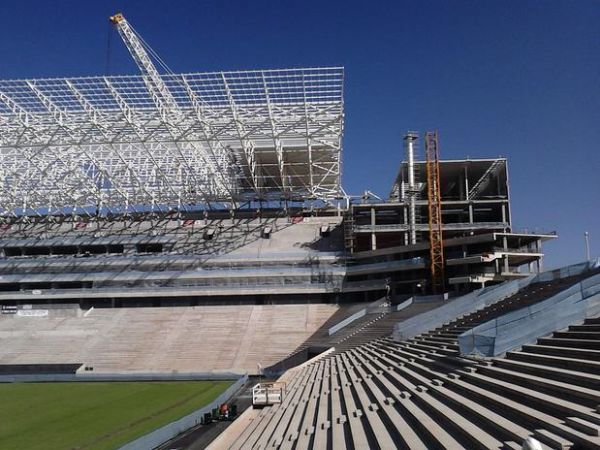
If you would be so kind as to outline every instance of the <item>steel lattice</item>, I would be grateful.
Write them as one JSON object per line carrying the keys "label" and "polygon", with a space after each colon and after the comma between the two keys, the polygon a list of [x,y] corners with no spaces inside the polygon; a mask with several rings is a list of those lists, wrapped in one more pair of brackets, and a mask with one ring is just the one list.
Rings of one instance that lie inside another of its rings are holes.
{"label": "steel lattice", "polygon": [[57,214],[101,208],[108,211],[142,210],[216,202],[235,203],[255,200],[306,199],[330,199],[340,196],[340,162],[343,128],[343,68],[314,68],[301,69],[160,75],[177,107],[168,108],[152,99],[142,76],[128,76],[0,81],[0,212],[5,216]]}

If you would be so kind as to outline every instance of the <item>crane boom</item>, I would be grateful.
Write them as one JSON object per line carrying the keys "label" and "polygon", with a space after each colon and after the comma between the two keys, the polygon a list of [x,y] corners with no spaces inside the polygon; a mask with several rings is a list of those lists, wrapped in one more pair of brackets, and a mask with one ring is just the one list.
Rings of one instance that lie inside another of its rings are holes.
{"label": "crane boom", "polygon": [[146,51],[143,44],[129,23],[125,18],[122,13],[117,13],[109,18],[110,22],[114,24],[142,74],[146,85],[164,119],[170,115],[177,114],[179,108],[177,104]]}
{"label": "crane boom", "polygon": [[[120,12],[108,18],[114,24],[140,71],[146,87],[153,101],[160,113],[163,123],[172,135],[178,154],[177,158],[182,165],[189,165],[188,159],[178,141],[179,137],[173,125],[184,115],[184,111],[179,106],[151,59],[142,40]],[[194,140],[188,142],[194,152],[204,161],[203,174],[203,180],[198,180],[198,187],[204,185],[203,191],[207,200],[213,194],[221,195],[227,194],[231,197],[232,178],[226,173],[228,169],[227,164],[230,158],[229,152],[219,141],[215,147],[208,143],[207,149]],[[201,110],[197,105],[198,101],[196,96],[182,76],[181,81],[186,87],[186,91],[197,112]],[[214,134],[212,130],[208,130],[203,126],[203,130],[207,140]],[[200,120],[204,124],[205,120]],[[195,172],[190,169],[191,173]]]}

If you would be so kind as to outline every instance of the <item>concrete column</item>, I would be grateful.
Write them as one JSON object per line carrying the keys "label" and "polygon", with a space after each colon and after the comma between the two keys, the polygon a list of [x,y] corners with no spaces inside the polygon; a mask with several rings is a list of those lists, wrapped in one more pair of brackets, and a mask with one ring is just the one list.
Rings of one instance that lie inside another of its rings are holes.
{"label": "concrete column", "polygon": [[501,212],[502,210],[502,222],[506,223],[507,222],[506,209],[506,204],[502,203]]}
{"label": "concrete column", "polygon": [[372,229],[371,236],[371,247],[372,251],[377,249],[376,240],[375,225],[376,227],[376,217],[375,208],[371,207],[371,225]]}
{"label": "concrete column", "polygon": [[468,169],[465,165],[464,170],[464,184],[465,194],[465,198],[468,202],[469,198],[469,188],[468,173]]}
{"label": "concrete column", "polygon": [[469,223],[473,224],[473,205],[470,203],[468,207],[469,209]]}
{"label": "concrete column", "polygon": [[[504,257],[504,270],[507,274],[509,271],[509,264],[508,257],[506,254]],[[503,248],[505,252],[508,251],[507,237],[505,235],[503,238]]]}
{"label": "concrete column", "polygon": [[[403,208],[404,220],[404,224],[407,225],[408,225],[408,209],[405,205]],[[404,234],[404,243],[405,245],[409,245],[409,233],[407,230]]]}

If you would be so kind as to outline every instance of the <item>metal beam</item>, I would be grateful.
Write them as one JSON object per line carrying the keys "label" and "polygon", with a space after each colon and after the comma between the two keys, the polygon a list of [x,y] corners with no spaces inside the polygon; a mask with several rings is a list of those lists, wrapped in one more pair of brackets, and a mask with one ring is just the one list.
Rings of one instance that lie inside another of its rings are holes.
{"label": "metal beam", "polygon": [[14,217],[22,214],[43,215],[50,211],[67,214],[98,206],[117,213],[127,207],[143,211],[145,205],[166,210],[175,206],[184,208],[193,203],[222,209],[251,201],[259,196],[271,202],[286,197],[299,201],[316,198],[326,201],[339,195],[341,137],[343,132],[342,68],[319,68],[175,75],[159,75],[177,103],[178,112],[167,116],[158,108],[143,76],[128,76],[0,81],[0,195],[1,215]]}

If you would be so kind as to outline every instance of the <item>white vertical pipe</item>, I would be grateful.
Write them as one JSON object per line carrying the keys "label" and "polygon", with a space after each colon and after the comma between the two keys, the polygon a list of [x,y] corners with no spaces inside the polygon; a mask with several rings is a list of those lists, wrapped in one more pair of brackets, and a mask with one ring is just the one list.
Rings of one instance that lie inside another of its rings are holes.
{"label": "white vertical pipe", "polygon": [[590,255],[589,236],[589,232],[585,231],[584,234],[585,243],[585,247],[586,261],[590,261],[591,259]]}
{"label": "white vertical pipe", "polygon": [[417,138],[416,134],[410,132],[405,135],[404,139],[406,143],[406,155],[408,166],[408,182],[409,218],[409,244],[416,244],[416,207],[415,203],[416,191],[414,169],[414,142]]}

